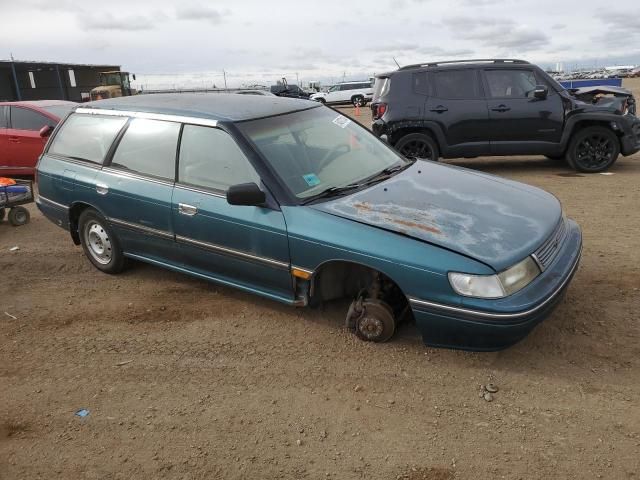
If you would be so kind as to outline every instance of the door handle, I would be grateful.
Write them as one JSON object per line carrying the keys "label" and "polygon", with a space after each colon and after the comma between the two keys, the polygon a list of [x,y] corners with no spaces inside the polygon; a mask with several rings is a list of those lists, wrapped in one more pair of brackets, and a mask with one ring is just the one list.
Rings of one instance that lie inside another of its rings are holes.
{"label": "door handle", "polygon": [[109,188],[107,185],[103,184],[96,184],[96,192],[101,195],[105,195],[108,193],[109,189]]}
{"label": "door handle", "polygon": [[178,205],[178,209],[179,213],[185,215],[189,216],[193,216],[197,214],[198,210],[197,207],[191,205],[180,203]]}
{"label": "door handle", "polygon": [[429,111],[440,113],[442,113],[448,111],[448,110],[449,109],[442,105],[439,105]]}
{"label": "door handle", "polygon": [[10,136],[9,138],[9,142],[12,143],[20,143],[20,138],[15,136]]}
{"label": "door handle", "polygon": [[505,112],[510,110],[511,108],[503,104],[500,105],[494,108],[492,108],[492,111],[501,112]]}

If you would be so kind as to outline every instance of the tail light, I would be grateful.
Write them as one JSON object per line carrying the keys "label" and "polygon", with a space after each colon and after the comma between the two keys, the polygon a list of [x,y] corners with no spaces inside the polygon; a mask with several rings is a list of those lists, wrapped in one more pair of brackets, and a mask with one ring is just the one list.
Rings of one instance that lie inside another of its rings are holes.
{"label": "tail light", "polygon": [[372,115],[374,120],[381,118],[386,112],[389,106],[385,103],[379,103],[377,104],[372,104]]}

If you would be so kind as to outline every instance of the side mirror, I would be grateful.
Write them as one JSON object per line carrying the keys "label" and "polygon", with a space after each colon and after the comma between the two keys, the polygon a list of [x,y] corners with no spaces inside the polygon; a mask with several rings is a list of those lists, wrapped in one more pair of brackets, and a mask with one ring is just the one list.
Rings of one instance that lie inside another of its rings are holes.
{"label": "side mirror", "polygon": [[547,98],[548,94],[548,87],[543,85],[537,85],[534,90],[533,94],[534,98],[541,100],[543,100]]}
{"label": "side mirror", "polygon": [[50,125],[44,125],[39,131],[39,136],[42,138],[46,138],[50,136],[54,129],[55,128]]}
{"label": "side mirror", "polygon": [[135,82],[136,79],[136,75],[134,74],[132,74],[132,77]]}
{"label": "side mirror", "polygon": [[266,194],[260,189],[258,185],[254,183],[244,183],[230,186],[226,194],[227,202],[231,205],[254,206],[260,206],[264,204],[266,200]]}

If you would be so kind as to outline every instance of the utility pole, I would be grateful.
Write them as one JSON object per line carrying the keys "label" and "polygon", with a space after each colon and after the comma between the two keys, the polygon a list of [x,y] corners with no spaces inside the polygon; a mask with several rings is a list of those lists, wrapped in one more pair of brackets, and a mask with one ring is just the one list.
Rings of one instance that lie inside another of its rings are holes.
{"label": "utility pole", "polygon": [[300,87],[299,78],[298,72],[296,72],[296,79],[298,87]]}
{"label": "utility pole", "polygon": [[225,90],[227,90],[227,83],[226,76],[226,72],[227,71],[223,70],[223,74],[224,80]]}

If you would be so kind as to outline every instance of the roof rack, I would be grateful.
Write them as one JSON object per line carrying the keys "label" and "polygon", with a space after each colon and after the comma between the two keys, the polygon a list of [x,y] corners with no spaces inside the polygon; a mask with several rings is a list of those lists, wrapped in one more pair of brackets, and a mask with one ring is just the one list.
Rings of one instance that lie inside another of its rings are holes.
{"label": "roof rack", "polygon": [[504,64],[529,64],[529,62],[524,60],[514,59],[469,59],[467,60],[459,60],[436,62],[431,62],[415,64],[404,66],[398,69],[401,70],[405,70],[417,68],[428,67],[436,67],[441,65],[456,64],[470,64],[481,63]]}

